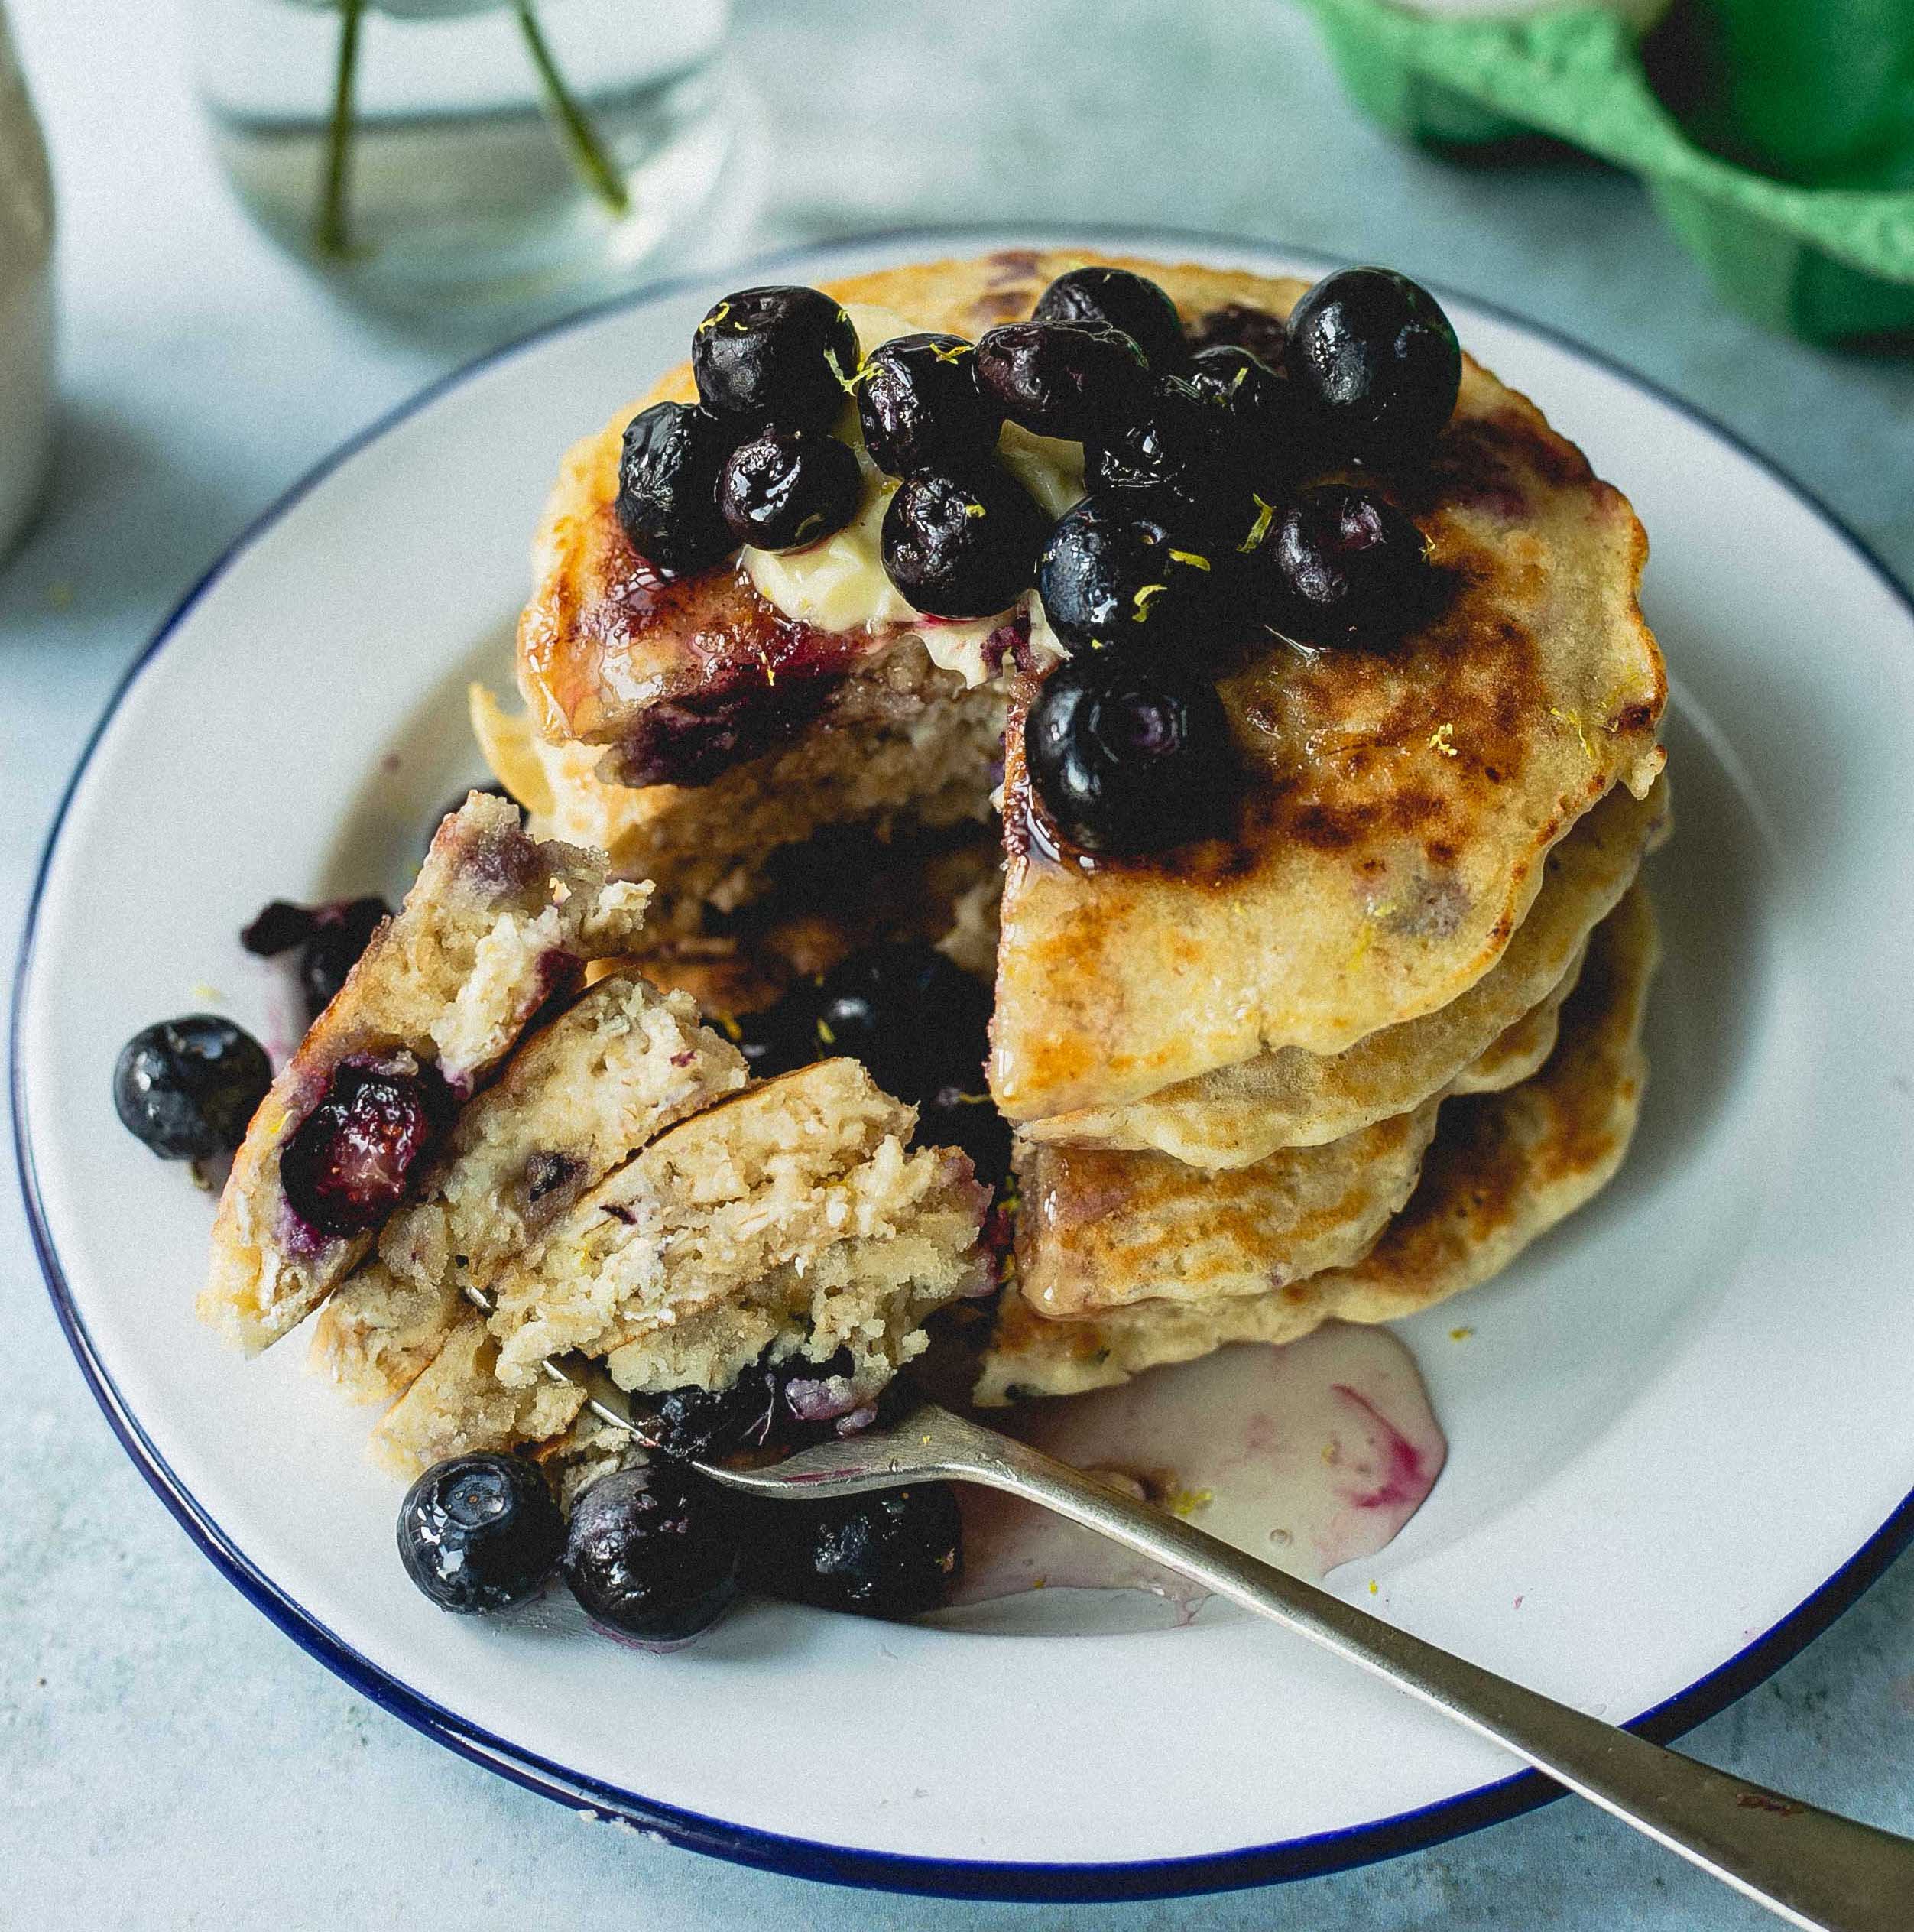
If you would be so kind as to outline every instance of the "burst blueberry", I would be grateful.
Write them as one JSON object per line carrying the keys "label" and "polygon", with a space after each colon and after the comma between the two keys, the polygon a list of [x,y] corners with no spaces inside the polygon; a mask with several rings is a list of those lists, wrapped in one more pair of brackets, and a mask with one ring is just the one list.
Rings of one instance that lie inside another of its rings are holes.
{"label": "burst blueberry", "polygon": [[281,1182],[290,1207],[310,1228],[328,1238],[348,1238],[374,1230],[404,1199],[410,1177],[448,1122],[453,1109],[450,1094],[436,1070],[419,1065],[407,1054],[385,1064],[343,1063],[335,1070],[323,1097],[285,1143],[280,1155]]}

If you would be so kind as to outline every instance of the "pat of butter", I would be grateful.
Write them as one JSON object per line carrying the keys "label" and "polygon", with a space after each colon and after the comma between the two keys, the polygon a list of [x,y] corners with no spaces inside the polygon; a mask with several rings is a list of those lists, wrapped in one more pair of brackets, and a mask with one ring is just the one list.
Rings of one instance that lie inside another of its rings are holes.
{"label": "pat of butter", "polygon": [[[1016,612],[1016,607],[983,619],[958,621],[933,618],[915,610],[890,583],[882,567],[881,544],[883,517],[897,482],[879,472],[863,451],[855,408],[848,408],[836,432],[855,448],[864,482],[859,511],[841,531],[800,550],[775,554],[747,546],[740,552],[744,567],[760,595],[785,615],[836,634],[879,628],[919,636],[933,663],[975,687],[993,674],[982,648],[987,638]],[[1014,424],[1005,426],[999,443],[999,458],[1051,518],[1058,517],[1084,495],[1081,447],[1030,434]],[[886,308],[854,304],[848,309],[865,353],[886,341],[920,331],[918,325]]]}

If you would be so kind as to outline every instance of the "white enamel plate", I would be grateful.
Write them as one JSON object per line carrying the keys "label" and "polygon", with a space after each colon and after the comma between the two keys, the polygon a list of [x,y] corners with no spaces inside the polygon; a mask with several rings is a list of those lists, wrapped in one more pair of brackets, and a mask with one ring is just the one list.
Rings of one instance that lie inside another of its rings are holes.
{"label": "white enamel plate", "polygon": [[[1538,1801],[1549,1789],[1486,1745],[1298,1640],[1213,1606],[1189,1628],[1036,1636],[887,1625],[755,1605],[679,1655],[651,1656],[560,1630],[443,1617],[411,1589],[394,1557],[394,1488],[362,1459],[365,1419],[303,1372],[297,1343],[250,1365],[222,1351],[191,1317],[209,1218],[206,1200],[116,1125],[109,1080],[122,1041],[152,1019],[214,1005],[272,1040],[265,977],[233,936],[264,900],[392,887],[433,809],[476,768],[462,719],[466,678],[504,675],[531,528],[560,451],[680,359],[699,314],[759,265],[584,318],[456,378],[344,452],[240,542],[155,641],[114,703],[78,774],[48,849],[18,982],[15,1071],[22,1171],[52,1291],[81,1362],[131,1454],[208,1554],[294,1638],[399,1716],[529,1785],[720,1853],[818,1876],[988,1895],[1137,1895],[1319,1871],[1426,1843]],[[1913,937],[1913,610],[1829,518],[1720,432],[1628,375],[1507,317],[1454,301],[1465,344],[1545,410],[1634,501],[1654,542],[1646,602],[1671,665],[1677,838],[1652,868],[1669,953],[1652,1009],[1649,1102],[1633,1155],[1615,1186],[1489,1288],[1406,1325],[1452,1447],[1435,1495],[1383,1556],[1332,1581],[1410,1628],[1566,1701],[1666,1734],[1721,1706],[1822,1627],[1914,1532],[1914,1305],[1906,1273],[1914,1244],[1914,1010],[1903,995]],[[1308,274],[1325,265],[1204,239],[1146,234],[1046,238],[963,234],[900,237],[781,259],[776,278],[818,281],[903,258],[1071,242]]]}

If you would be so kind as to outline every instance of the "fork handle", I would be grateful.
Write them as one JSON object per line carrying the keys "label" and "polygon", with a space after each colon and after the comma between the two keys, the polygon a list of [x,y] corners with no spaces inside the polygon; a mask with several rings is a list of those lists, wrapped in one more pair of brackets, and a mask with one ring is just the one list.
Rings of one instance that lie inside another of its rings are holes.
{"label": "fork handle", "polygon": [[[1906,1932],[1914,1925],[1914,1841],[1819,1809],[1689,1758],[1495,1674],[1012,1439],[946,1413],[936,1417],[921,1453],[941,1466],[934,1473],[1019,1495],[1197,1580],[1213,1592],[1323,1645],[1510,1750],[1554,1779],[1806,1932]],[[897,1480],[874,1472],[873,1489]]]}

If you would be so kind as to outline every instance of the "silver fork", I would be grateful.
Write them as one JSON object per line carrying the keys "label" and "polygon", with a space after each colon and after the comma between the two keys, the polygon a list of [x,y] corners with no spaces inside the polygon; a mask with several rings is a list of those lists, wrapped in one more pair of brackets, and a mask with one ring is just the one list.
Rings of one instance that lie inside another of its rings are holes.
{"label": "silver fork", "polygon": [[[1339,1654],[1508,1749],[1555,1780],[1807,1932],[1908,1932],[1914,1925],[1914,1841],[1816,1808],[1686,1758],[1533,1691],[1426,1642],[1196,1528],[1007,1437],[926,1401],[891,1425],[801,1452],[767,1468],[745,1471],[699,1463],[706,1475],[728,1488],[777,1500],[820,1500],[939,1479],[974,1482],[1009,1492],[1062,1515]],[[595,1406],[629,1427],[629,1408],[594,1375]]]}
{"label": "silver fork", "polygon": [[[699,1462],[695,1466],[723,1486],[777,1501],[816,1501],[939,1479],[972,1482],[1018,1495],[1112,1540],[1358,1664],[1494,1742],[1805,1932],[1909,1932],[1914,1927],[1914,1842],[1745,1781],[1538,1693],[1418,1638],[1186,1522],[1008,1437],[927,1401],[920,1401],[890,1425],[806,1450],[767,1467],[743,1471]],[[570,1356],[540,1365],[551,1378],[583,1388],[589,1406],[604,1420],[640,1435],[630,1401],[597,1362]]]}

